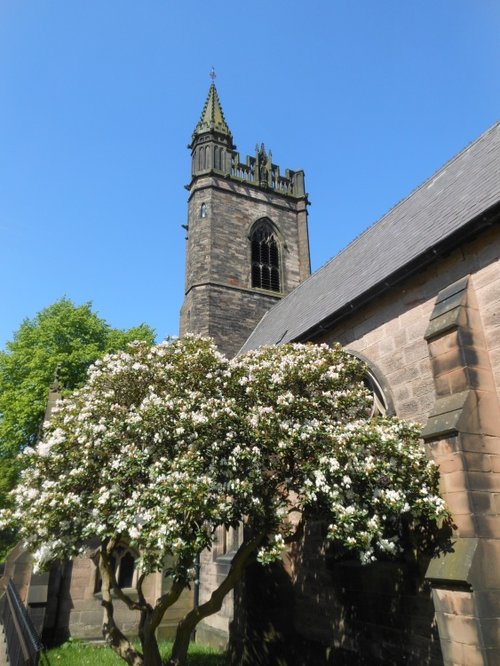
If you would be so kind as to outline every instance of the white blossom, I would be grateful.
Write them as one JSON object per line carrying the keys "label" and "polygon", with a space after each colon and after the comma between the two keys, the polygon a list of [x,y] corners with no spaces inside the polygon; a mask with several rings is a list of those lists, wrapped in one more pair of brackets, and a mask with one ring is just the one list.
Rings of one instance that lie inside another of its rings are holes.
{"label": "white blossom", "polygon": [[89,539],[130,538],[141,553],[143,572],[161,570],[167,555],[177,556],[174,575],[189,582],[193,560],[204,548],[212,546],[218,526],[246,523],[246,533],[264,531],[258,557],[265,564],[282,557],[286,538],[294,531],[290,512],[300,524],[303,512],[313,515],[316,510],[328,520],[327,539],[342,550],[348,548],[367,564],[379,556],[396,556],[401,548],[399,532],[401,520],[426,526],[447,518],[446,508],[438,493],[436,466],[428,461],[418,439],[418,427],[396,420],[366,421],[369,394],[363,384],[363,365],[337,347],[298,345],[262,348],[228,361],[219,354],[211,341],[191,335],[152,347],[140,344],[96,362],[89,373],[87,384],[59,404],[37,447],[25,451],[26,468],[14,498],[15,510],[1,512],[1,525],[21,525],[21,534],[40,564],[53,557],[70,557],[81,552]]}

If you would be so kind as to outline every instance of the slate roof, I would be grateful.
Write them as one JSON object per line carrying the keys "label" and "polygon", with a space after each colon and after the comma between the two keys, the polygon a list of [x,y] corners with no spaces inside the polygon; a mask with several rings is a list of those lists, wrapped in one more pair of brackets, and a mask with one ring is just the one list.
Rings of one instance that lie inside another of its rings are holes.
{"label": "slate roof", "polygon": [[408,196],[276,305],[264,316],[242,348],[244,352],[264,344],[276,344],[307,338],[317,326],[340,317],[418,268],[430,262],[438,250],[460,233],[465,233],[473,220],[477,221],[500,200],[500,122],[497,122]]}

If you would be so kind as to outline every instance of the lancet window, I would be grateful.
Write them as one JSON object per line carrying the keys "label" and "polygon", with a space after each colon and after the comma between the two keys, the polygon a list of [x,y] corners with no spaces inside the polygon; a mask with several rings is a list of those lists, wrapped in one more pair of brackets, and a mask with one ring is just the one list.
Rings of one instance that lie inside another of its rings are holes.
{"label": "lancet window", "polygon": [[214,168],[218,170],[224,170],[224,161],[223,148],[221,147],[215,146],[214,149]]}

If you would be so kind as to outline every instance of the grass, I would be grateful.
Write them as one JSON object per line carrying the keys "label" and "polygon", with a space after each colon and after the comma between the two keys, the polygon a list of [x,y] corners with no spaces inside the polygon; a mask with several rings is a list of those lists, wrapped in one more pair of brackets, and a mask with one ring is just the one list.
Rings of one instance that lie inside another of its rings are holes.
{"label": "grass", "polygon": [[[76,640],[71,640],[64,644],[47,652],[47,656],[50,666],[119,666],[126,663],[120,658],[107,646],[93,645]],[[199,644],[191,643],[189,651],[188,666],[223,666],[225,662],[223,654],[211,648]],[[171,654],[172,642],[161,642],[160,651],[164,662]]]}

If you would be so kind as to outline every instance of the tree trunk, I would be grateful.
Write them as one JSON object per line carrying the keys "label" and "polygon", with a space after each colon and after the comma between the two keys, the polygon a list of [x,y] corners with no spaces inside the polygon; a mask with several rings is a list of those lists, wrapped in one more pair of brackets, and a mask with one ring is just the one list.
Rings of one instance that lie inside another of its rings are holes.
{"label": "tree trunk", "polygon": [[130,666],[146,666],[142,656],[133,646],[117,627],[114,621],[112,607],[110,613],[110,608],[108,602],[103,600],[102,604],[105,609],[105,613],[106,617],[103,623],[103,635],[107,643],[119,657],[121,657]]}
{"label": "tree trunk", "polygon": [[168,666],[184,666],[187,662],[187,656],[191,635],[192,634],[190,626],[180,623],[177,628],[175,639],[170,660],[168,662]]}
{"label": "tree trunk", "polygon": [[101,551],[99,561],[99,565],[102,581],[102,605],[105,610],[102,628],[103,635],[107,643],[119,657],[120,657],[130,666],[144,666],[144,661],[142,655],[137,651],[126,637],[117,626],[114,619],[114,611],[113,600],[111,594],[111,579],[109,567],[106,558],[106,554]]}
{"label": "tree trunk", "polygon": [[154,629],[151,628],[149,622],[147,622],[141,641],[143,653],[143,662],[144,666],[162,666],[162,662]]}
{"label": "tree trunk", "polygon": [[227,593],[233,589],[237,582],[241,579],[243,571],[251,556],[253,556],[266,534],[258,534],[249,540],[242,543],[232,560],[229,573],[222,583],[213,591],[209,600],[188,612],[178,625],[171,656],[167,666],[184,666],[187,662],[187,655],[191,634],[199,622],[204,618],[219,611]]}

